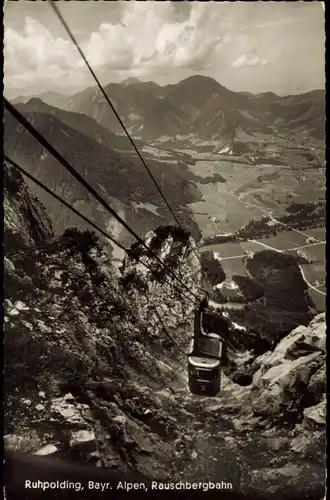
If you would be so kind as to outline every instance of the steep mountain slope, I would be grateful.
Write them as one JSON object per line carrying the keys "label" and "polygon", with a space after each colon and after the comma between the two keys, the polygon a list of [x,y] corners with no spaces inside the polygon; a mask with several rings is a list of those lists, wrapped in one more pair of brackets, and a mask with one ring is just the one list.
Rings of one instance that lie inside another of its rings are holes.
{"label": "steep mountain slope", "polygon": [[4,210],[6,214],[4,229],[5,243],[7,250],[15,248],[25,248],[29,246],[40,245],[53,238],[52,224],[49,218],[44,216],[44,208],[38,199],[31,195],[20,173],[13,169],[3,168],[3,179],[7,195],[4,199]]}
{"label": "steep mountain slope", "polygon": [[[128,481],[134,471],[140,471],[150,477],[175,482],[184,481],[201,483],[198,489],[206,492],[218,483],[222,498],[269,499],[322,499],[324,494],[325,461],[325,317],[319,314],[307,327],[300,326],[282,339],[273,350],[254,356],[245,348],[235,355],[237,367],[249,358],[254,380],[249,386],[241,387],[223,374],[222,390],[218,398],[192,397],[187,390],[185,349],[192,331],[192,304],[171,286],[171,277],[163,273],[150,256],[140,255],[156,270],[153,276],[133,260],[142,249],[135,245],[130,256],[123,264],[122,277],[118,278],[107,255],[93,234],[72,230],[53,240],[49,218],[16,171],[5,167],[5,221],[6,241],[13,241],[10,235],[19,233],[19,221],[26,248],[5,247],[5,435],[5,449],[52,456],[82,463],[87,462],[116,471],[127,471]],[[188,236],[168,227],[148,233],[147,239],[159,256],[167,257],[192,291],[196,293],[201,270],[196,260],[186,261]],[[62,490],[61,498],[71,498],[72,490]],[[48,490],[48,498],[58,498],[58,491]]]}
{"label": "steep mountain slope", "polygon": [[[152,82],[123,84],[111,84],[106,87],[106,91],[126,125],[132,132],[134,136],[148,140],[157,139],[161,136],[174,137],[178,134],[183,135],[191,134],[205,140],[233,137],[239,127],[250,133],[264,131],[280,132],[302,130],[316,138],[322,139],[324,132],[324,91],[316,91],[301,95],[280,97],[270,92],[257,95],[230,91],[211,78],[195,75],[176,84],[161,87]],[[72,97],[71,110],[89,115],[114,132],[121,132],[118,124],[108,112],[108,105],[96,88],[84,91]]]}
{"label": "steep mountain slope", "polygon": [[325,94],[321,89],[301,95],[289,96],[284,97],[271,105],[271,114],[277,117],[276,126],[284,131],[292,131],[296,129],[301,129],[301,131],[308,133],[313,137],[320,140],[324,140],[325,130]]}
{"label": "steep mountain slope", "polygon": [[[20,103],[16,105],[16,108],[23,113],[31,113],[31,112],[48,114],[53,116],[63,123],[76,130],[104,146],[114,149],[125,150],[128,154],[132,152],[132,146],[126,137],[119,136],[113,133],[108,129],[100,125],[88,116],[80,113],[69,112],[47,104],[38,98],[34,98],[25,103]],[[139,147],[143,146],[143,142],[137,141],[137,146]]]}
{"label": "steep mountain slope", "polygon": [[[104,90],[111,100],[124,123],[128,127],[142,124],[144,114],[152,111],[156,99],[162,97],[162,88],[151,81],[146,83],[133,83],[129,85],[121,84],[110,84],[106,86]],[[92,117],[99,123],[116,133],[122,133],[122,129],[115,116],[109,112],[109,106],[100,91],[96,88],[89,88],[73,96],[72,104],[70,110],[86,114]]]}
{"label": "steep mountain slope", "polygon": [[[155,393],[151,409],[150,395],[158,389],[161,398],[164,384],[178,384],[182,376],[174,370],[176,360],[182,355],[166,344],[169,336],[158,319],[154,323],[148,312],[141,307],[138,315],[134,310],[134,299],[126,295],[118,283],[108,257],[101,249],[92,235],[71,231],[54,242],[45,234],[48,244],[41,249],[34,248],[40,241],[31,234],[33,245],[24,251],[13,248],[7,249],[6,268],[6,303],[8,316],[6,320],[6,379],[7,409],[6,432],[26,432],[35,418],[45,424],[43,434],[34,439],[33,446],[40,446],[49,439],[63,444],[61,417],[67,418],[67,430],[75,435],[74,430],[90,430],[85,459],[100,459],[104,465],[114,464],[126,468],[135,463],[139,454],[140,468],[149,469],[151,475],[161,474],[161,464],[165,457],[163,453],[167,448],[170,458],[171,452],[166,442],[167,436],[176,431],[170,419],[164,421],[157,408],[160,403]],[[17,227],[12,222],[13,215],[33,199],[21,176],[12,169],[6,169],[6,233],[16,233]],[[184,346],[187,341],[185,324],[191,320],[190,309],[179,304],[172,311],[178,342]],[[85,408],[90,397],[94,400],[95,417],[100,421],[99,427],[91,430],[90,418],[75,420],[64,410]],[[168,300],[173,307],[171,287],[157,281],[150,285],[150,295],[164,293],[164,301],[160,309],[164,308]],[[49,220],[44,210],[39,210],[39,219],[34,221],[41,228],[49,226]],[[103,456],[91,453],[92,440],[96,452],[99,445],[109,451]],[[47,411],[53,411],[59,420],[46,423]],[[81,401],[77,405],[72,398],[61,399],[69,390]],[[27,215],[21,228],[24,235],[31,226]],[[163,433],[164,449],[158,449],[159,438]],[[118,433],[116,444],[111,444],[114,433]],[[164,364],[165,352],[172,361]],[[149,433],[149,425],[156,433],[153,438]],[[164,392],[163,397],[169,400],[171,393]],[[136,434],[134,446],[129,435]],[[125,411],[132,416],[123,418]],[[15,181],[17,189],[12,197]],[[126,419],[129,429],[124,430]],[[162,453],[157,460],[154,454]],[[27,400],[34,400],[31,407]],[[112,398],[113,387],[117,387]],[[15,395],[19,390],[19,401]],[[85,442],[83,438],[76,446]],[[154,415],[151,422],[149,414]]]}
{"label": "steep mountain slope", "polygon": [[[33,125],[78,171],[100,194],[132,224],[137,232],[143,237],[147,230],[162,223],[171,221],[171,216],[151,179],[138,158],[122,154],[111,147],[112,135],[107,136],[102,128],[102,138],[106,145],[96,142],[96,138],[88,123],[89,118],[79,117],[80,122],[73,128],[59,120],[58,115],[69,124],[76,117],[65,112],[57,111],[53,115],[42,112],[28,112],[24,114]],[[113,228],[113,222],[104,210],[50,154],[6,112],[5,119],[4,147],[7,155],[19,161],[40,180],[63,196],[104,228]],[[185,205],[201,198],[199,192],[193,181],[195,177],[186,166],[163,163],[149,159],[148,165],[169,202],[184,225],[198,237],[199,231]],[[49,211],[57,234],[71,226],[85,227],[77,217],[71,214],[39,189],[33,188]],[[125,232],[120,235],[122,242],[132,242],[131,238]],[[143,208],[135,207],[138,202],[144,204]],[[154,210],[146,210],[148,202]],[[115,136],[116,146],[120,139]],[[80,132],[85,132],[86,127],[88,136]],[[98,134],[97,127],[93,131]],[[117,227],[116,234],[121,231]]]}

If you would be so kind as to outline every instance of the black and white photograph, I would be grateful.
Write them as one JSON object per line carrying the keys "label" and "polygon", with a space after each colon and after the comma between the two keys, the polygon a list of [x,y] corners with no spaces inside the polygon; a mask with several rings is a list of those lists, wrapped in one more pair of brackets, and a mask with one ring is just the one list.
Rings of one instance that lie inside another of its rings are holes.
{"label": "black and white photograph", "polygon": [[4,294],[4,496],[9,500],[157,497],[190,499],[208,497],[236,500],[326,500],[326,338],[325,225],[326,203],[325,111],[325,3],[318,1],[249,2],[62,0],[7,0],[3,4],[4,44],[3,132]]}

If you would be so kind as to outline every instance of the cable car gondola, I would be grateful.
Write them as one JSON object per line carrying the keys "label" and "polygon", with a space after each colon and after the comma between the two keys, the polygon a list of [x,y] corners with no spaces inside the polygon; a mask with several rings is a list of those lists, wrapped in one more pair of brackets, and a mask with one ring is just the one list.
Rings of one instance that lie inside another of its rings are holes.
{"label": "cable car gondola", "polygon": [[203,331],[202,322],[203,312],[208,304],[208,299],[206,296],[202,301],[199,307],[195,312],[194,332],[194,336],[191,342],[188,357],[188,367],[189,389],[192,394],[208,396],[213,397],[217,395],[220,390],[221,382],[221,366],[222,350],[223,344],[220,336],[214,333],[207,333]]}

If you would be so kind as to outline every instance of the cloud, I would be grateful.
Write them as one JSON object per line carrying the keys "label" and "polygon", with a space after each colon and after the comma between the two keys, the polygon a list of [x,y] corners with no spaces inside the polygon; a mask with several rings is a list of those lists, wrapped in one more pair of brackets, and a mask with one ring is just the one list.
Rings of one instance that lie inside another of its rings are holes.
{"label": "cloud", "polygon": [[41,80],[46,84],[67,77],[77,64],[78,58],[74,48],[70,42],[60,38],[54,39],[48,29],[31,18],[27,17],[25,21],[25,25],[23,35],[11,28],[5,30],[4,70],[5,78],[5,83],[12,87],[21,88],[35,81]]}
{"label": "cloud", "polygon": [[[210,66],[213,57],[228,41],[228,35],[221,31],[222,21],[226,19],[225,9],[209,9],[206,4],[194,2],[184,20],[178,22],[173,2],[124,2],[120,22],[116,24],[104,23],[100,25],[98,30],[83,36],[78,28],[80,45],[92,67],[99,73],[111,74],[115,78],[125,72],[130,76],[147,76],[160,71],[169,71],[179,67],[202,71]],[[46,88],[59,87],[72,87],[82,83],[87,86],[92,83],[88,71],[75,48],[69,39],[54,36],[48,28],[30,17],[26,17],[23,33],[8,27],[5,31],[4,39],[5,47],[5,87],[14,88],[35,85]]]}
{"label": "cloud", "polygon": [[296,18],[287,18],[289,19],[284,19],[272,21],[268,21],[257,24],[253,24],[247,25],[244,27],[250,29],[257,28],[265,28],[276,27],[280,27],[284,25],[291,24],[299,23],[300,20]]}
{"label": "cloud", "polygon": [[265,59],[261,59],[258,57],[253,55],[249,55],[243,54],[231,63],[231,67],[238,68],[244,67],[263,66],[267,65],[268,61]]}
{"label": "cloud", "polygon": [[[267,68],[268,73],[263,75],[263,85],[270,86],[276,81],[310,79],[310,74],[324,74],[324,20],[313,16],[306,2],[132,2],[86,2],[78,17],[68,9],[66,17],[91,65],[104,84],[132,77],[164,83],[173,82],[194,72],[211,76],[230,88],[236,88],[244,83],[250,88],[261,83],[258,69]],[[45,10],[24,19],[24,29],[13,28],[22,24],[22,13],[18,23],[7,8],[5,23],[4,43],[5,47],[4,81],[6,92],[17,95],[17,89],[24,89],[29,94],[50,90],[71,93],[94,84],[93,80],[75,48],[53,15],[49,19]],[[25,8],[29,12],[35,12],[27,2]],[[304,59],[296,56],[303,48]],[[100,15],[99,7],[108,3]]]}

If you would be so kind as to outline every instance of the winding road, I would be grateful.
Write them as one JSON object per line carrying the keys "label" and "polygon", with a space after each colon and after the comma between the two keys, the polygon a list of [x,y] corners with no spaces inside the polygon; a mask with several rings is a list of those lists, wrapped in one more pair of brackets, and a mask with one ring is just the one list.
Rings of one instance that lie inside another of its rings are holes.
{"label": "winding road", "polygon": [[[300,264],[298,264],[300,270],[303,278],[306,283],[310,289],[312,289],[318,293],[324,296],[327,294],[323,292],[315,287],[308,281],[302,268]],[[280,250],[256,240],[248,240],[249,242],[253,242],[272,250],[281,253],[283,253],[288,250]],[[318,242],[318,244],[325,243],[324,241],[322,242]],[[300,248],[301,247],[297,247],[296,249]]]}
{"label": "winding road", "polygon": [[[259,206],[241,199],[243,195],[239,196],[235,194],[235,191],[241,187],[246,181],[240,182],[240,184],[229,191],[230,195],[234,197],[241,203],[247,206],[259,209],[263,213],[272,219],[272,220],[280,225],[285,226],[288,230],[297,232],[306,238],[310,238],[311,236],[286,224],[282,222],[275,218],[271,212]],[[252,239],[246,240],[260,245],[268,249],[281,253],[288,251],[296,251],[300,249],[306,248],[326,243],[324,241],[317,240],[316,242],[287,249],[285,250],[280,250],[276,248],[259,241]],[[324,296],[327,294],[320,290],[319,290],[308,281],[304,272],[300,264],[299,266],[300,270],[303,278],[309,288],[320,294]],[[228,257],[220,258],[221,261],[245,257],[246,254],[233,256]],[[217,230],[220,231],[215,222],[214,218],[209,220],[211,220]],[[249,182],[259,177],[259,173],[255,178],[248,181]]]}
{"label": "winding road", "polygon": [[[280,221],[273,216],[271,212],[249,202],[243,201],[240,196],[237,195],[233,192],[243,185],[245,181],[244,181],[230,191],[231,195],[235,197],[239,202],[247,206],[253,207],[258,209],[265,214],[266,214],[275,222],[288,228],[289,230],[294,231],[302,235],[306,238],[310,238],[310,235],[302,232]],[[300,270],[303,278],[309,288],[324,296],[327,295],[326,294],[312,285],[307,279],[301,265],[299,265]],[[278,252],[283,253],[284,251],[275,248],[271,246],[256,240],[247,240],[253,242],[272,250]],[[319,241],[319,240],[314,243],[305,245],[298,247],[293,247],[295,248],[285,250],[285,251],[292,250],[299,250],[299,249],[320,244],[325,244],[325,241]]]}
{"label": "winding road", "polygon": [[[294,231],[300,234],[306,238],[310,237],[311,236],[298,230],[280,221],[273,216],[272,212],[265,209],[257,205],[242,200],[241,197],[245,195],[243,193],[241,196],[235,195],[234,191],[240,188],[246,181],[244,181],[230,191],[230,194],[236,198],[239,202],[247,206],[253,207],[258,209],[269,217],[275,222],[283,226],[288,228],[289,230]],[[258,175],[254,180],[255,179],[260,176]]]}

